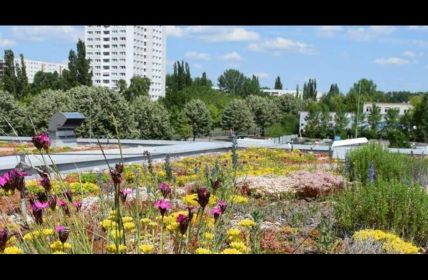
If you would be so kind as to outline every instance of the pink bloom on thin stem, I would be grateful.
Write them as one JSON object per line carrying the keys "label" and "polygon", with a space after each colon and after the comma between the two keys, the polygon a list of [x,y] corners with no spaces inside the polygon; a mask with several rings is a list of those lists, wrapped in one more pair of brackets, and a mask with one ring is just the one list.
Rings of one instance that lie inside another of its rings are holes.
{"label": "pink bloom on thin stem", "polygon": [[164,183],[161,183],[159,186],[159,188],[164,198],[168,198],[167,197],[171,192],[171,188],[168,184]]}
{"label": "pink bloom on thin stem", "polygon": [[1,177],[0,175],[0,187],[2,187],[6,185],[10,180],[9,172],[4,173]]}
{"label": "pink bloom on thin stem", "polygon": [[163,217],[167,210],[172,208],[170,202],[164,199],[162,199],[157,201],[156,201],[154,205],[160,212],[162,216]]}
{"label": "pink bloom on thin stem", "polygon": [[67,241],[69,234],[70,230],[67,228],[61,225],[58,225],[56,228],[56,230],[58,234],[59,238],[62,243],[65,243]]}
{"label": "pink bloom on thin stem", "polygon": [[37,201],[32,205],[33,209],[37,210],[42,209],[48,208],[47,207],[50,205],[47,202],[45,203],[38,201]]}
{"label": "pink bloom on thin stem", "polygon": [[80,210],[82,206],[82,202],[80,201],[75,201],[77,202],[73,202],[74,207],[75,205],[76,211],[79,211]]}
{"label": "pink bloom on thin stem", "polygon": [[218,203],[217,207],[219,207],[221,211],[222,215],[224,213],[227,207],[227,203],[223,200],[220,200]]}
{"label": "pink bloom on thin stem", "polygon": [[216,206],[218,207],[214,207],[211,211],[211,213],[214,217],[215,219],[216,222],[217,220],[220,216],[222,213],[221,209],[219,208],[221,207]]}
{"label": "pink bloom on thin stem", "polygon": [[44,132],[40,134],[33,136],[32,141],[35,147],[39,150],[43,149],[47,151],[49,148],[51,144],[51,141],[47,133]]}
{"label": "pink bloom on thin stem", "polygon": [[132,189],[128,188],[124,188],[126,189],[121,189],[119,192],[120,197],[122,201],[122,203],[125,203],[127,196],[132,193]]}
{"label": "pink bloom on thin stem", "polygon": [[177,218],[177,222],[179,223],[179,225],[180,232],[183,236],[187,230],[188,226],[190,222],[190,220],[188,216],[181,214],[179,214]]}

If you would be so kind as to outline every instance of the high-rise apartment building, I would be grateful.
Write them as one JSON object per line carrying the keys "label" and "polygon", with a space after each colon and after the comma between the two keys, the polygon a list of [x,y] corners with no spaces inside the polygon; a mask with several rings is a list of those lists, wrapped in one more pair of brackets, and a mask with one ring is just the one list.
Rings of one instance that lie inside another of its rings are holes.
{"label": "high-rise apartment building", "polygon": [[151,82],[149,94],[151,99],[156,100],[160,97],[165,96],[166,54],[166,34],[164,26],[85,26],[85,41],[87,58],[90,58],[90,63],[93,73],[93,86],[104,86],[113,89],[117,89],[117,81],[124,79],[129,87],[132,76],[140,76],[149,78]]}
{"label": "high-rise apartment building", "polygon": [[[63,70],[68,68],[66,64],[57,63],[40,61],[25,59],[24,58],[24,62],[29,83],[32,83],[34,79],[35,74],[40,71],[51,73],[54,73],[55,71],[60,75],[61,75]],[[21,62],[20,58],[16,58],[14,60],[15,66],[17,63],[20,67],[21,66]]]}

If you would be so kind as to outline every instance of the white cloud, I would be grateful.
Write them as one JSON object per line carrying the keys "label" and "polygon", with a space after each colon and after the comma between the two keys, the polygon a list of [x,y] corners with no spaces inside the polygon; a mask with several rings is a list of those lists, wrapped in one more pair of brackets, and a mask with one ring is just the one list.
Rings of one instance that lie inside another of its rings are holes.
{"label": "white cloud", "polygon": [[277,38],[258,43],[252,43],[247,47],[253,51],[271,51],[275,55],[279,55],[283,52],[291,52],[305,54],[313,54],[317,52],[314,47],[305,43],[299,41],[295,41],[281,37],[277,37]]}
{"label": "white cloud", "polygon": [[428,26],[409,26],[408,28],[411,30],[415,30],[428,31]]}
{"label": "white cloud", "polygon": [[416,54],[412,51],[406,50],[408,51],[404,51],[402,54],[404,57],[413,58],[417,57],[416,56]]}
{"label": "white cloud", "polygon": [[374,60],[374,63],[384,65],[402,65],[410,63],[410,61],[408,60],[397,57],[392,57],[388,58],[379,58]]}
{"label": "white cloud", "polygon": [[211,56],[210,55],[206,53],[203,53],[192,51],[188,52],[185,55],[186,58],[197,60],[210,60],[211,58]]}
{"label": "white cloud", "polygon": [[10,29],[15,39],[19,40],[40,41],[44,41],[50,39],[58,39],[76,42],[79,38],[82,39],[84,38],[83,30],[79,29],[74,26],[15,26]]}
{"label": "white cloud", "polygon": [[0,47],[10,47],[16,44],[16,42],[15,41],[10,39],[2,38],[2,34],[0,32]]}
{"label": "white cloud", "polygon": [[255,41],[259,39],[260,37],[259,33],[252,31],[250,31],[242,27],[222,26],[190,26],[186,27],[172,26],[166,26],[167,36],[178,37],[186,37],[195,38],[207,41],[214,42],[242,42]]}
{"label": "white cloud", "polygon": [[219,57],[219,59],[229,61],[242,61],[243,59],[240,54],[234,51],[234,52],[227,53]]}
{"label": "white cloud", "polygon": [[167,36],[176,37],[182,37],[184,34],[183,28],[176,26],[166,26],[166,32]]}
{"label": "white cloud", "polygon": [[255,73],[254,75],[258,77],[260,79],[264,79],[269,77],[269,74],[264,72],[259,72],[261,73]]}
{"label": "white cloud", "polygon": [[339,26],[319,26],[321,27],[317,27],[317,36],[321,37],[325,37],[330,38],[335,36],[336,34],[337,33],[343,30],[343,27]]}
{"label": "white cloud", "polygon": [[201,64],[197,63],[193,64],[192,63],[193,68],[195,68],[199,69],[203,68]]}
{"label": "white cloud", "polygon": [[396,30],[396,27],[390,26],[371,26],[369,27],[350,27],[347,32],[347,36],[350,40],[362,42],[370,41],[374,39],[376,39],[382,36],[388,35],[392,33]]}

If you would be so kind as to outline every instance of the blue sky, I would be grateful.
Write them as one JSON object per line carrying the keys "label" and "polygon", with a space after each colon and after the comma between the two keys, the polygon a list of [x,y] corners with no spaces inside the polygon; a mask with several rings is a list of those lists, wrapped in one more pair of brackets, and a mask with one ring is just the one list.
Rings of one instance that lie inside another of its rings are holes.
{"label": "blue sky", "polygon": [[[301,87],[308,78],[317,78],[319,91],[327,91],[331,83],[337,83],[342,92],[347,92],[354,82],[361,78],[368,78],[374,80],[380,90],[395,90],[428,91],[428,26],[167,26],[167,68],[170,72],[174,60],[188,60],[193,76],[199,75],[204,71],[216,83],[218,76],[227,68],[235,68],[248,75],[258,75],[262,86],[273,87],[275,78],[278,74],[286,88],[294,89],[298,83]],[[69,49],[74,48],[76,40],[83,35],[83,26],[0,26],[0,53],[11,47],[17,55],[22,52],[26,58],[56,62],[66,62]]]}

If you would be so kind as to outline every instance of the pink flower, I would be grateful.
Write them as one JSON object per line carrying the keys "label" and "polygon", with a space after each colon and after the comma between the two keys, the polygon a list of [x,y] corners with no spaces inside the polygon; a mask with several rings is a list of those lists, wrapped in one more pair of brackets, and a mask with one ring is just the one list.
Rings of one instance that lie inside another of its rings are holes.
{"label": "pink flower", "polygon": [[217,206],[215,207],[211,210],[211,213],[214,217],[216,221],[220,216],[222,213],[221,209],[219,209],[221,208]]}
{"label": "pink flower", "polygon": [[210,192],[205,188],[203,187],[198,189],[197,190],[197,197],[198,195],[197,201],[203,209],[205,208],[209,201],[210,196]]}
{"label": "pink flower", "polygon": [[159,210],[162,216],[163,217],[167,210],[172,208],[170,202],[164,199],[162,199],[160,200],[155,202],[154,206]]}
{"label": "pink flower", "polygon": [[127,196],[127,195],[132,193],[132,189],[128,188],[124,188],[126,189],[121,189],[119,192],[120,197],[122,201],[122,203],[125,203]]}
{"label": "pink flower", "polygon": [[2,187],[6,185],[10,180],[9,172],[4,173],[1,177],[0,175],[0,186]]}
{"label": "pink flower", "polygon": [[56,230],[58,234],[59,238],[62,243],[65,243],[67,241],[69,234],[70,230],[67,228],[61,225],[58,225],[56,228]]}
{"label": "pink flower", "polygon": [[187,230],[188,226],[190,222],[190,218],[185,215],[181,214],[179,214],[177,218],[177,222],[179,223],[179,228],[182,235],[184,235]]}
{"label": "pink flower", "polygon": [[218,203],[217,207],[219,207],[221,211],[222,215],[224,213],[227,207],[227,203],[223,200],[220,200]]}
{"label": "pink flower", "polygon": [[159,187],[160,190],[164,198],[166,198],[171,192],[171,188],[168,184],[164,183],[161,183]]}
{"label": "pink flower", "polygon": [[47,133],[44,132],[40,134],[33,136],[32,141],[35,147],[39,150],[43,149],[47,151],[48,150],[51,143],[50,139]]}
{"label": "pink flower", "polygon": [[80,201],[75,201],[77,202],[73,202],[73,204],[75,207],[78,212],[80,210],[82,206],[82,202]]}
{"label": "pink flower", "polygon": [[37,210],[41,209],[44,209],[48,207],[50,205],[47,202],[45,203],[38,201],[36,201],[32,206],[34,207],[32,208]]}

